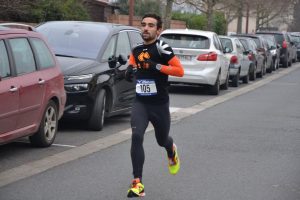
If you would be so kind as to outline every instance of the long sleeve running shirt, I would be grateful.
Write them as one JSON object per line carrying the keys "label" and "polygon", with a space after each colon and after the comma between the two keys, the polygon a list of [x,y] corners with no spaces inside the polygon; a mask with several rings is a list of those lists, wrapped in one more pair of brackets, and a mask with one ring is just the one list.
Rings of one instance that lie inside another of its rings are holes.
{"label": "long sleeve running shirt", "polygon": [[[169,102],[169,97],[167,88],[168,86],[168,77],[169,75],[181,77],[184,75],[184,71],[179,59],[175,56],[173,50],[169,45],[164,42],[160,40],[156,40],[156,42],[148,45],[142,44],[138,46],[133,49],[129,59],[129,64],[136,68],[136,99],[142,102],[152,104],[163,104]],[[160,70],[151,70],[144,67],[144,63],[146,60],[150,60],[155,63],[161,64],[162,66]]]}

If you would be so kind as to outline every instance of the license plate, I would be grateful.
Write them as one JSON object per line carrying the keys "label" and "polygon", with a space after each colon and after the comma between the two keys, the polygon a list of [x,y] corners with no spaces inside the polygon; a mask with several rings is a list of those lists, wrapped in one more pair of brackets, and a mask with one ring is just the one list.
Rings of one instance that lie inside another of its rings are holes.
{"label": "license plate", "polygon": [[177,55],[177,57],[181,60],[187,61],[191,61],[192,60],[192,56],[188,55]]}

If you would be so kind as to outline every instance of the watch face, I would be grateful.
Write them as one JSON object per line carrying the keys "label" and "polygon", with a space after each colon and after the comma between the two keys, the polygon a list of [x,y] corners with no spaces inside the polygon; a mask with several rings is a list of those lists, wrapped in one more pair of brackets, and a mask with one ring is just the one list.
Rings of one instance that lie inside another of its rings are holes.
{"label": "watch face", "polygon": [[156,67],[157,70],[161,70],[162,67],[161,64],[157,64]]}

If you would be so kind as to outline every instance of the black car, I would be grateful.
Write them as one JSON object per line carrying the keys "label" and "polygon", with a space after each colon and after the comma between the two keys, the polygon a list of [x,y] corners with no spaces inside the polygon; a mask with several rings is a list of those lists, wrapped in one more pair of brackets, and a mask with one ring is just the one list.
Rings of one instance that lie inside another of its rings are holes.
{"label": "black car", "polygon": [[255,33],[258,34],[263,34],[274,35],[277,43],[280,50],[280,64],[285,68],[292,65],[292,56],[293,55],[292,51],[292,47],[293,43],[291,43],[290,39],[286,32],[274,31],[259,31]]}
{"label": "black car", "polygon": [[260,35],[265,39],[268,44],[268,50],[271,54],[273,59],[272,66],[272,70],[274,71],[278,69],[279,67],[280,54],[280,50],[278,46],[274,35],[262,34]]}
{"label": "black car", "polygon": [[130,110],[135,93],[135,85],[125,80],[124,74],[127,67],[127,61],[133,47],[142,42],[142,38],[139,29],[128,26],[115,24],[94,22],[64,21],[55,21],[42,24],[36,27],[37,31],[43,33],[47,38],[55,53],[57,58],[61,65],[64,74],[65,88],[67,95],[67,101],[64,113],[63,118],[68,119],[79,119],[87,122],[87,127],[92,130],[102,130],[105,117],[108,117],[126,112]]}

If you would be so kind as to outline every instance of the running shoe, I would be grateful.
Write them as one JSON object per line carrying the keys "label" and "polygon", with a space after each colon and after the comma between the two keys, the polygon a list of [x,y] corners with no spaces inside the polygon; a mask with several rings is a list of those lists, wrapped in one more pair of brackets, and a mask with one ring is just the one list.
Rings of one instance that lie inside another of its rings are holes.
{"label": "running shoe", "polygon": [[180,162],[178,154],[177,147],[174,143],[173,146],[174,156],[171,158],[168,157],[168,166],[170,174],[174,175],[177,174],[180,168]]}
{"label": "running shoe", "polygon": [[141,197],[145,196],[144,186],[141,182],[139,178],[137,178],[133,180],[131,184],[130,189],[128,191],[127,197],[131,198],[136,197]]}

